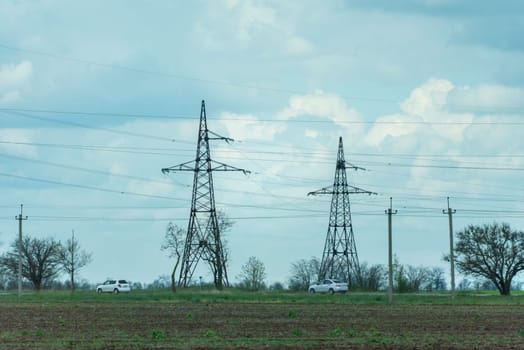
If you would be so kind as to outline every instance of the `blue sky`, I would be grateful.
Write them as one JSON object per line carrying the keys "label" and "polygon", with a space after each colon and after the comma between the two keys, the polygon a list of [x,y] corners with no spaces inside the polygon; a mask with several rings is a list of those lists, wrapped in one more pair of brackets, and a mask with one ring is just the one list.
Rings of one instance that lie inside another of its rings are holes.
{"label": "blue sky", "polygon": [[[147,282],[171,271],[171,261],[159,250],[168,221],[186,228],[189,213],[192,179],[191,173],[162,174],[159,169],[194,159],[201,99],[206,101],[209,129],[238,141],[231,144],[213,142],[211,152],[216,160],[253,171],[248,177],[236,172],[214,174],[217,206],[236,222],[227,236],[232,256],[229,274],[234,281],[249,256],[258,256],[266,265],[269,283],[288,280],[291,262],[322,254],[329,214],[330,197],[307,197],[306,193],[332,184],[339,136],[344,138],[346,160],[368,170],[347,173],[351,184],[379,193],[373,197],[358,195],[351,197],[354,231],[360,262],[387,263],[387,219],[384,213],[391,196],[398,213],[393,220],[395,253],[404,264],[448,267],[441,259],[449,248],[447,216],[442,214],[448,196],[456,213],[453,224],[457,230],[467,225],[503,221],[524,230],[523,184],[524,144],[521,134],[524,129],[524,5],[519,1],[492,2],[431,0],[391,1],[198,1],[187,3],[168,1],[0,1],[0,251],[5,251],[17,233],[16,215],[22,202],[28,217],[23,230],[34,236],[66,240],[73,230],[85,249],[93,253],[94,262],[80,272],[82,277],[96,283],[109,276]],[[211,278],[204,264],[196,274]]]}

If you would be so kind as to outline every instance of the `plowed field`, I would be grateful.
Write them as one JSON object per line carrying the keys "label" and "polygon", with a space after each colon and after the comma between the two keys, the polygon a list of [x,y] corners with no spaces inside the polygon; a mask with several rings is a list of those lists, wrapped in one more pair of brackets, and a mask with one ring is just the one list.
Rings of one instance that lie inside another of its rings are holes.
{"label": "plowed field", "polygon": [[137,349],[148,348],[205,349],[209,348],[230,349],[406,349],[524,349],[524,307],[517,305],[353,305],[329,303],[275,303],[271,302],[183,303],[160,301],[129,301],[43,302],[5,303],[0,300],[0,348],[5,349]]}

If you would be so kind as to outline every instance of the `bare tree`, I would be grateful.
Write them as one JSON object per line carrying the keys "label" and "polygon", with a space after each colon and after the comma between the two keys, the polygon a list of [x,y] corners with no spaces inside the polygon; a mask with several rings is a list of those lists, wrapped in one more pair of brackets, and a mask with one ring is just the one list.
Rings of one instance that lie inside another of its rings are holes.
{"label": "bare tree", "polygon": [[208,251],[202,255],[202,259],[208,263],[212,271],[215,285],[219,290],[222,289],[222,281],[226,287],[229,286],[229,278],[227,272],[227,268],[230,261],[230,251],[228,246],[228,242],[226,238],[226,232],[230,230],[234,223],[231,219],[229,219],[223,211],[217,211],[218,230],[220,233],[221,244],[220,249],[216,249],[208,244]]}
{"label": "bare tree", "polygon": [[[225,212],[220,209],[217,213],[217,217],[219,229],[221,234],[223,252],[224,266],[229,267],[230,259],[231,254],[226,234],[230,231],[233,226],[235,222],[226,216]],[[226,270],[225,281],[228,286],[228,278]]]}
{"label": "bare tree", "polygon": [[169,221],[166,231],[163,243],[161,247],[161,251],[167,251],[170,258],[174,258],[175,260],[171,275],[171,288],[173,292],[176,292],[176,274],[183,252],[184,248],[185,236],[185,231],[181,228]]}
{"label": "bare tree", "polygon": [[393,271],[394,287],[396,291],[401,293],[410,292],[415,292],[420,290],[428,284],[429,278],[428,268],[421,266],[417,267],[409,265],[404,265],[399,262],[398,257],[395,256],[394,261]]}
{"label": "bare tree", "polygon": [[447,286],[446,283],[444,269],[440,267],[434,267],[432,268],[427,270],[427,282],[425,288],[425,289],[430,291],[437,290],[445,290]]}
{"label": "bare tree", "polygon": [[256,291],[264,288],[264,281],[266,277],[265,266],[263,262],[259,259],[253,256],[248,259],[248,261],[241,267],[241,273],[239,276],[241,288],[242,287],[252,291]]}
{"label": "bare tree", "polygon": [[[201,259],[207,263],[211,269],[214,279],[214,283],[217,288],[222,284],[218,281],[224,281],[226,288],[229,284],[227,270],[230,260],[230,252],[225,234],[233,226],[234,222],[227,217],[223,211],[217,211],[218,228],[221,236],[222,246],[220,251],[208,245],[206,250],[201,254]],[[175,258],[175,263],[171,275],[171,290],[176,293],[176,273],[184,253],[187,233],[184,229],[170,222],[167,227],[163,242],[161,246],[161,251],[167,251],[170,258]],[[224,265],[227,269],[223,269]]]}
{"label": "bare tree", "polygon": [[[33,285],[36,291],[40,291],[42,287],[43,283],[50,281],[60,273],[62,268],[59,255],[63,248],[60,243],[51,238],[43,239],[33,238],[26,236],[22,241],[21,247],[22,267],[22,276],[30,281]],[[16,276],[18,272],[18,264],[19,250],[18,239],[11,243],[10,250],[0,257],[0,265]]]}
{"label": "bare tree", "polygon": [[156,279],[153,282],[146,287],[149,289],[164,289],[169,287],[169,276],[165,275],[161,275]]}
{"label": "bare tree", "polygon": [[357,278],[352,282],[352,285],[359,289],[371,291],[377,291],[381,289],[384,285],[386,276],[386,271],[384,265],[376,264],[370,266],[365,262],[360,265],[359,271],[361,276]]}
{"label": "bare tree", "polygon": [[415,267],[416,266],[407,265],[406,267],[405,274],[407,279],[408,285],[408,291],[417,291],[422,290],[423,286],[427,285],[429,278],[428,268],[423,266]]}
{"label": "bare tree", "polygon": [[70,279],[71,287],[71,291],[74,292],[75,290],[75,277],[79,270],[83,267],[92,262],[92,254],[82,250],[77,240],[75,240],[74,231],[73,231],[71,239],[68,239],[65,244],[59,252],[58,256],[60,264],[63,270],[69,275]]}
{"label": "bare tree", "polygon": [[[477,226],[471,225],[456,233],[457,240],[454,248],[456,265],[459,271],[463,273],[479,277],[484,277],[493,283],[496,287],[501,295],[510,295],[512,280],[520,271],[524,270],[524,231],[512,231],[509,225],[505,223],[501,224],[495,223],[490,225]],[[449,259],[448,255],[445,259]]]}
{"label": "bare tree", "polygon": [[320,263],[317,257],[313,257],[309,260],[303,259],[291,264],[291,276],[289,280],[289,287],[291,290],[298,291],[302,290],[307,291],[310,284],[315,281],[318,277],[319,272],[320,268]]}

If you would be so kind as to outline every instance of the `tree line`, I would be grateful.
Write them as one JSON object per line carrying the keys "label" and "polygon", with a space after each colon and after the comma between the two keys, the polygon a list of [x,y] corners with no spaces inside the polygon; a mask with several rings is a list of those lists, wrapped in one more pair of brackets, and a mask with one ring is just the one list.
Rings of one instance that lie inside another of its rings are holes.
{"label": "tree line", "polygon": [[[454,260],[458,271],[474,280],[465,279],[458,284],[459,289],[497,289],[501,295],[509,295],[511,290],[520,286],[514,279],[524,268],[524,231],[512,230],[507,223],[494,223],[482,225],[470,225],[455,233]],[[82,249],[74,236],[63,243],[52,238],[38,238],[25,236],[20,243],[17,239],[11,243],[8,251],[0,256],[0,286],[13,285],[18,276],[19,256],[22,261],[22,277],[38,291],[56,282],[56,278],[64,273],[69,277],[68,285],[73,291],[76,287],[75,279],[79,271],[92,261],[92,254]],[[447,286],[444,269],[437,267],[430,267],[403,265],[396,257],[393,269],[393,284],[396,292],[411,292],[423,290],[445,290]],[[384,290],[387,279],[386,269],[384,265],[362,263],[357,273],[351,274],[348,282],[352,290],[375,291]],[[295,291],[305,291],[319,277],[320,261],[316,258],[298,260],[291,264],[288,288]],[[176,274],[184,247],[185,231],[170,223],[167,228],[161,249],[167,252],[174,262],[170,279],[171,288],[176,292]],[[241,272],[237,277],[239,287],[248,290],[259,290],[268,288],[265,282],[267,275],[264,263],[253,255],[241,268]],[[223,216],[220,220],[223,232],[231,228],[233,223]],[[274,289],[283,289],[284,285],[279,281],[268,287]],[[224,241],[226,265],[229,261],[230,253]],[[451,259],[448,254],[442,258],[447,261]],[[211,266],[214,261],[207,261]],[[339,276],[329,276],[335,278]]]}
{"label": "tree line", "polygon": [[[512,288],[517,287],[513,280],[524,268],[524,232],[512,230],[508,224],[493,223],[478,226],[470,225],[456,233],[456,242],[453,249],[455,265],[462,274],[472,277],[477,280],[472,281],[465,279],[459,284],[459,288],[468,289],[475,285],[479,289],[497,289],[501,295],[509,295]],[[393,266],[393,287],[396,292],[407,292],[445,290],[447,286],[444,269],[440,267],[431,267],[402,265],[396,257]],[[364,263],[349,276],[349,284],[352,290],[377,291],[386,289],[387,277],[386,267],[378,264],[372,265]],[[309,258],[292,263],[288,283],[289,289],[296,291],[305,291],[313,282],[317,281],[320,270],[320,261],[316,258]],[[255,257],[250,257],[246,264],[242,266],[238,286],[250,290],[266,289],[265,281],[266,275],[264,263]],[[170,224],[166,233],[164,244],[161,248],[169,251],[171,257],[176,257],[172,277],[172,289],[176,290],[174,277],[183,249],[184,231]],[[233,224],[222,215],[222,220],[228,223],[228,230]],[[443,260],[450,261],[450,255],[444,255]],[[282,284],[277,282],[274,287],[280,288]],[[342,276],[329,276],[333,278],[345,278]]]}
{"label": "tree line", "polygon": [[73,234],[72,238],[63,243],[52,238],[38,238],[27,236],[24,237],[21,242],[18,239],[12,242],[8,251],[0,256],[0,273],[2,277],[0,281],[7,285],[11,285],[18,279],[19,267],[19,262],[21,258],[21,274],[23,278],[30,282],[33,287],[36,291],[40,291],[43,287],[56,283],[55,279],[62,273],[66,273],[69,278],[69,285],[71,290],[74,291],[76,287],[75,279],[79,270],[88,264],[92,261],[92,254],[87,252],[81,248],[77,240],[75,240]]}

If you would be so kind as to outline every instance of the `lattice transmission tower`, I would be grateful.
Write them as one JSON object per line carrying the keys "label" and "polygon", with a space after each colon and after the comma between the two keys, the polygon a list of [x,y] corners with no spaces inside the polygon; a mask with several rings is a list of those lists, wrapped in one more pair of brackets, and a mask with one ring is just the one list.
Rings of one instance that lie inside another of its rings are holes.
{"label": "lattice transmission tower", "polygon": [[333,185],[319,190],[308,193],[308,195],[316,195],[325,194],[332,195],[330,215],[329,222],[322,259],[319,272],[319,281],[328,278],[333,278],[342,279],[349,282],[351,281],[351,272],[358,280],[360,277],[360,266],[354,236],[350,206],[349,194],[362,193],[371,195],[372,194],[377,194],[348,184],[347,180],[346,169],[363,170],[364,169],[345,162],[342,136],[339,140],[337,160]]}
{"label": "lattice transmission tower", "polygon": [[249,171],[231,166],[211,159],[209,140],[222,140],[229,142],[234,140],[219,135],[208,130],[204,99],[201,104],[200,122],[195,160],[183,163],[167,168],[162,169],[163,173],[182,171],[192,171],[194,175],[190,215],[182,258],[178,285],[187,288],[198,263],[202,259],[208,263],[213,273],[215,286],[219,291],[229,284],[223,246],[220,233],[220,227],[218,222],[215,204],[212,172],[217,171],[241,171],[246,175]]}

